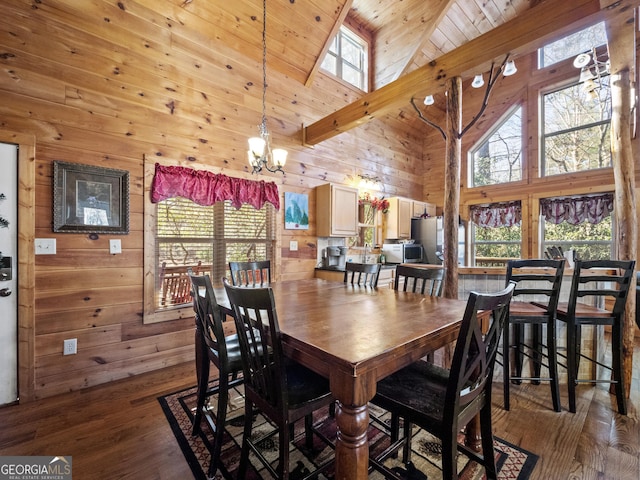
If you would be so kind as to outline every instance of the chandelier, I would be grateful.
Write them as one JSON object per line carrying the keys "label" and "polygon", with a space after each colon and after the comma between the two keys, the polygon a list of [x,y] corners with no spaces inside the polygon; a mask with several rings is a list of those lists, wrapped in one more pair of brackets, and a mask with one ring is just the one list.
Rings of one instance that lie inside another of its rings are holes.
{"label": "chandelier", "polygon": [[283,149],[271,149],[269,134],[267,127],[266,108],[266,91],[267,87],[266,70],[266,0],[263,0],[263,26],[262,35],[263,57],[262,65],[263,77],[262,104],[262,118],[261,123],[258,127],[260,136],[249,138],[249,144],[248,159],[249,163],[252,168],[252,173],[260,173],[264,168],[270,172],[280,172],[284,174],[283,168],[286,162],[287,151]]}

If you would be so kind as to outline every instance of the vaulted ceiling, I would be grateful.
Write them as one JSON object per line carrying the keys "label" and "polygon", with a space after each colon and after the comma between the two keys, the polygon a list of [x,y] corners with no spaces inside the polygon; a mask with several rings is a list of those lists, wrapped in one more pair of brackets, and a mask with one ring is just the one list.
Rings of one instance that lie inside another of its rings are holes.
{"label": "vaulted ceiling", "polygon": [[[374,86],[378,88],[423,65],[510,20],[528,9],[540,0],[283,0],[268,0],[267,5],[267,55],[269,68],[274,68],[305,84],[310,83],[331,40],[342,23],[346,22],[372,41]],[[217,1],[215,7],[193,0],[176,0],[184,9],[215,23],[213,34],[249,57],[259,59],[261,55],[262,1],[254,0]]]}
{"label": "vaulted ceiling", "polygon": [[[304,85],[312,86],[330,42],[342,24],[346,23],[370,40],[372,48],[373,91],[352,104],[305,127],[302,135],[306,144],[315,144],[341,132],[398,110],[398,102],[406,109],[411,96],[423,96],[438,87],[443,88],[444,78],[454,76],[470,77],[475,73],[488,71],[492,62],[500,63],[506,54],[517,55],[527,54],[555,37],[575,31],[598,16],[602,19],[611,12],[626,11],[624,20],[634,15],[629,6],[637,6],[638,0],[303,0],[268,0],[267,5],[267,70],[273,69]],[[193,0],[176,0],[176,10],[201,17],[204,24],[211,25],[211,31],[202,33],[257,61],[262,59],[262,24],[263,6],[261,0],[216,1],[213,7],[209,1]]]}

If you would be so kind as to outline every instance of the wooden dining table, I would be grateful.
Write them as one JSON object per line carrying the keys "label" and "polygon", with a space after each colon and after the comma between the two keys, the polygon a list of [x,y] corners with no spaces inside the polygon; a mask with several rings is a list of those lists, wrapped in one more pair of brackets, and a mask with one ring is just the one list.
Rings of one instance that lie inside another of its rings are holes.
{"label": "wooden dining table", "polygon": [[[335,415],[338,431],[336,442],[336,479],[359,480],[368,478],[369,456],[367,434],[369,423],[368,402],[374,397],[378,381],[456,339],[467,302],[460,300],[426,296],[384,288],[375,289],[319,279],[277,282],[272,284],[284,350],[289,357],[329,379],[332,392],[337,401]],[[217,300],[224,313],[231,313],[224,289],[215,288]]]}

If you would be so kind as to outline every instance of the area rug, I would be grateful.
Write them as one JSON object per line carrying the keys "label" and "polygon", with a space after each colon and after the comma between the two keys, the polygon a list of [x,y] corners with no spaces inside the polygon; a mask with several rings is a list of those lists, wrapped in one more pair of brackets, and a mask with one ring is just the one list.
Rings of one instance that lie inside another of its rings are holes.
{"label": "area rug", "polygon": [[[193,387],[158,398],[178,443],[193,473],[195,480],[206,480],[210,457],[209,450],[213,437],[206,421],[202,421],[202,433],[197,436],[191,436],[193,413],[196,402],[196,388]],[[441,479],[440,460],[440,443],[425,431],[417,430],[412,443],[412,461],[410,466],[402,465],[401,452],[397,459],[388,459],[384,464],[408,480]],[[244,401],[241,387],[231,391],[224,442],[221,453],[220,468],[214,479],[236,480],[239,463],[244,417]],[[527,480],[537,461],[538,456],[495,437],[496,464],[499,470],[498,479]],[[310,452],[305,446],[303,421],[294,430],[294,439],[290,454],[291,480],[295,479],[333,455],[333,450],[318,438],[314,438],[314,445]],[[484,480],[484,469],[464,456],[459,454],[458,472],[461,480]],[[370,451],[374,454],[388,445],[388,436],[373,421],[368,432]],[[326,409],[314,413],[314,423],[328,438],[335,438],[335,422]],[[271,479],[270,475],[255,457],[250,455],[251,465],[244,480],[254,480]],[[277,435],[262,444],[262,452],[275,466],[278,454]],[[254,414],[254,434],[259,435],[274,427],[259,414]],[[371,404],[370,415],[384,422],[388,422],[390,414]],[[332,469],[320,476],[320,480],[333,480]],[[368,478],[375,480],[384,479],[382,475],[373,471]],[[210,405],[211,411],[216,412],[215,405]],[[212,396],[210,401],[215,402],[217,396]]]}

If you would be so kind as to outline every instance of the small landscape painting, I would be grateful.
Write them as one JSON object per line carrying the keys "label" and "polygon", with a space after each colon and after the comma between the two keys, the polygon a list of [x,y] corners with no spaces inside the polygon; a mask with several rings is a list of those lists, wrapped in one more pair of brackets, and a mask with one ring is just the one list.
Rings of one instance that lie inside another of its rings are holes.
{"label": "small landscape painting", "polygon": [[285,192],[285,229],[305,230],[309,228],[309,218],[308,195],[289,192]]}

